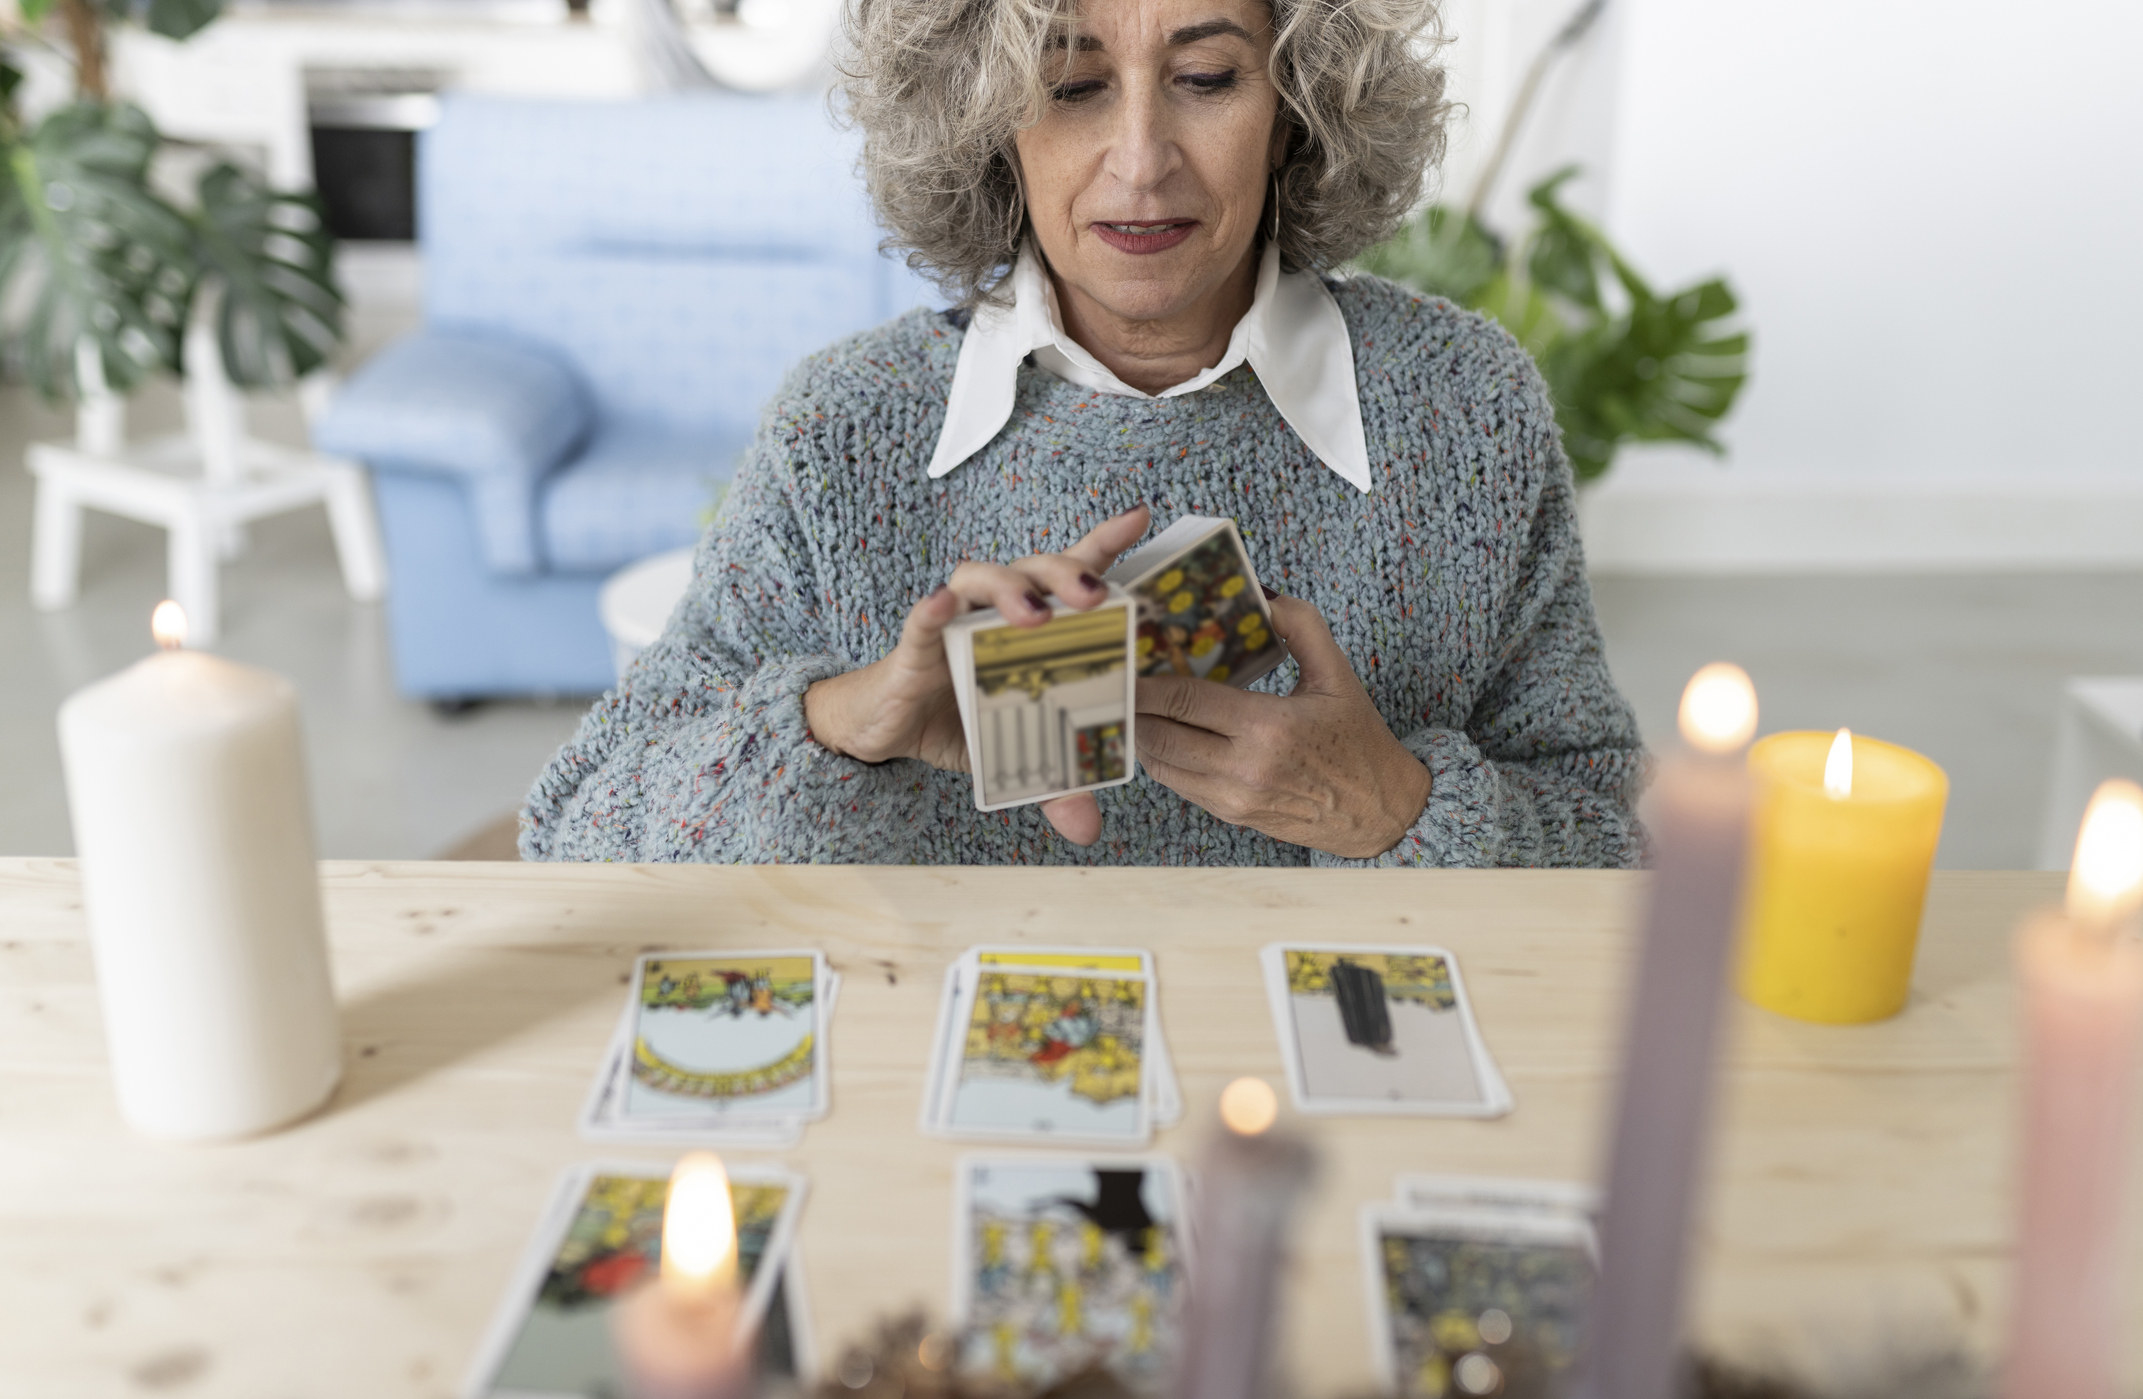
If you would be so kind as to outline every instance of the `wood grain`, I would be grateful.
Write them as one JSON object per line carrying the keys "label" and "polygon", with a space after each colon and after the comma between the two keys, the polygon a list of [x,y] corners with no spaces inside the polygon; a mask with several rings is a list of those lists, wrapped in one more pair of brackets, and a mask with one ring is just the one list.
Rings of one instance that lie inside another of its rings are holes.
{"label": "wood grain", "polygon": [[[1370,1376],[1354,1212],[1406,1170],[1591,1177],[1612,1089],[1630,910],[1642,877],[1609,873],[879,869],[333,864],[323,869],[350,1073],[326,1112],[286,1132],[224,1147],[166,1147],[129,1136],[114,1116],[75,873],[67,861],[4,860],[0,875],[0,1395],[437,1396],[452,1394],[555,1176],[568,1163],[609,1153],[577,1140],[572,1127],[637,951],[729,946],[820,946],[846,978],[832,1033],[833,1113],[788,1154],[813,1180],[802,1233],[819,1343],[827,1351],[891,1308],[945,1305],[954,1147],[914,1131],[939,983],[947,961],[975,942],[1143,944],[1156,952],[1164,1020],[1196,1125],[1231,1076],[1282,1072],[1254,953],[1277,939],[1445,944],[1456,951],[1518,1109],[1502,1121],[1320,1120],[1323,1177],[1304,1226],[1288,1328],[1292,1365],[1312,1394],[1364,1389]],[[1743,1353],[1806,1350],[1813,1338],[1956,1330],[1984,1346],[1999,1330],[2011,1137],[2014,1040],[2007,935],[2022,910],[2058,897],[2058,875],[1938,874],[1912,1005],[1889,1023],[1839,1030],[1739,1010],[1701,1256],[1699,1327],[1707,1342]],[[1199,1133],[1186,1126],[1160,1144],[1188,1157]]]}

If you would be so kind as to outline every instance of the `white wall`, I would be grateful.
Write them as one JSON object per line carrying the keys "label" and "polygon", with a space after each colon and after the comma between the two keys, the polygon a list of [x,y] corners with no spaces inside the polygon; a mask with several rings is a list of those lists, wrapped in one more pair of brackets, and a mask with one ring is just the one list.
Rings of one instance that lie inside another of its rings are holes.
{"label": "white wall", "polygon": [[[1678,448],[1627,449],[1588,506],[1587,545],[1597,568],[1612,570],[1931,569],[2143,565],[2143,383],[2143,84],[2130,71],[2143,42],[2143,7],[2099,0],[1997,6],[1988,0],[1770,0],[1612,0],[1607,19],[1556,77],[1491,208],[1491,222],[1516,227],[1523,187],[1573,158],[1593,173],[1572,191],[1655,281],[1669,286],[1724,271],[1741,293],[1756,343],[1752,380],[1725,432],[1726,462]],[[1462,200],[1532,52],[1578,0],[1450,0],[1454,87],[1474,108],[1456,127],[1445,194]]]}
{"label": "white wall", "polygon": [[1754,380],[1729,431],[1734,473],[1926,481],[2080,478],[2143,482],[2143,440],[2134,410],[2143,361],[2143,85],[2133,68],[2143,45],[2143,8],[2113,0],[2039,0],[2028,7],[1982,0],[1820,0],[1816,3],[1617,0],[1625,10],[1609,224],[1643,266],[1668,282],[1724,268],[1742,292],[1758,340]]}

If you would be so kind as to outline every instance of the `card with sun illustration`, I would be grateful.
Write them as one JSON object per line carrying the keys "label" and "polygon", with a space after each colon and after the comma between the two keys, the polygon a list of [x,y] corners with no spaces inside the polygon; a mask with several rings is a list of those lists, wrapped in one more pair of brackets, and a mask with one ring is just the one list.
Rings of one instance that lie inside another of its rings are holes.
{"label": "card with sun illustration", "polygon": [[1201,678],[1242,688],[1270,672],[1288,656],[1273,624],[1270,608],[1234,520],[1187,515],[1118,562],[1106,575],[1139,601],[1134,660],[1140,675]]}

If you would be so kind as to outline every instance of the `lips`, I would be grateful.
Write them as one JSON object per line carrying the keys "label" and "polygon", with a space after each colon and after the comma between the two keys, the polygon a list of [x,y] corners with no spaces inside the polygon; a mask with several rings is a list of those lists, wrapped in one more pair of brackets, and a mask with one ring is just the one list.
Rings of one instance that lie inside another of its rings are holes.
{"label": "lips", "polygon": [[1180,244],[1194,232],[1198,225],[1197,220],[1161,220],[1149,222],[1093,222],[1090,227],[1097,237],[1118,250],[1135,254],[1156,253]]}

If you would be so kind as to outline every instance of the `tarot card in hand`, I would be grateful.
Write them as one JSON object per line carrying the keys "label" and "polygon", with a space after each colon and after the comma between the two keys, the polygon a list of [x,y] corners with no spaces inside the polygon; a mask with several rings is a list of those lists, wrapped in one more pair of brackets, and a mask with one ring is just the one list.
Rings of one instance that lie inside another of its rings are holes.
{"label": "tarot card in hand", "polygon": [[1141,676],[1175,675],[1208,679],[1241,688],[1266,674],[1286,659],[1286,647],[1273,630],[1270,610],[1234,521],[1224,518],[1186,516],[1119,561],[1107,574],[1139,600],[1136,661]]}
{"label": "tarot card in hand", "polygon": [[1136,976],[983,970],[974,975],[957,1011],[957,1050],[946,1066],[950,1087],[940,1095],[941,1129],[952,1135],[1138,1143],[1150,1134],[1150,1095],[1144,1078],[1150,979]]}
{"label": "tarot card in hand", "polygon": [[1591,1227],[1577,1216],[1500,1211],[1426,1210],[1381,1204],[1363,1209],[1363,1244],[1376,1359],[1389,1391],[1414,1399],[1438,1399],[1456,1393],[1497,1394],[1512,1399],[1558,1399],[1575,1392],[1575,1373],[1586,1305],[1596,1267]]}
{"label": "tarot card in hand", "polygon": [[634,983],[629,1075],[616,1111],[625,1123],[683,1118],[748,1120],[815,1116],[825,1105],[821,990],[824,976],[819,956],[811,951],[642,957]]}
{"label": "tarot card in hand", "polygon": [[1134,761],[1135,679],[1131,664],[1133,604],[1118,591],[1111,600],[1083,613],[1056,602],[1054,618],[1036,627],[1013,626],[992,608],[955,619],[945,634],[979,810],[994,810],[1129,782]]}
{"label": "tarot card in hand", "polygon": [[[668,1170],[641,1163],[579,1168],[567,1174],[515,1282],[505,1298],[463,1392],[471,1399],[604,1399],[624,1392],[626,1378],[612,1346],[608,1310],[619,1296],[652,1276],[659,1265],[662,1216],[668,1185]],[[802,1178],[769,1168],[739,1167],[731,1172],[731,1195],[736,1214],[739,1278],[745,1288],[739,1328],[759,1325],[786,1261],[803,1192]]]}
{"label": "tarot card in hand", "polygon": [[1509,1110],[1511,1098],[1474,1022],[1455,958],[1442,948],[1347,948],[1317,945],[1273,945],[1262,952],[1269,997],[1296,1104],[1303,1112],[1493,1116]]}
{"label": "tarot card in hand", "polygon": [[962,1369],[1028,1392],[1045,1389],[1088,1368],[1103,1367],[1132,1390],[1149,1393],[1166,1386],[1178,1347],[1185,1294],[1185,1242],[1181,1185],[1172,1162],[1164,1158],[1093,1158],[1029,1156],[1015,1159],[966,1159],[961,1165],[955,1235],[953,1312],[963,1325]]}

